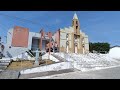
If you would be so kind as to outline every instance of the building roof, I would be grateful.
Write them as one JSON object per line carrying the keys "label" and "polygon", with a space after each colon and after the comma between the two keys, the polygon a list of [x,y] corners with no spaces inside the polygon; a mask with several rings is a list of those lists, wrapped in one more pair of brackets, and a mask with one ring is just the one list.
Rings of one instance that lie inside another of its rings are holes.
{"label": "building roof", "polygon": [[73,17],[73,19],[78,19],[76,12]]}

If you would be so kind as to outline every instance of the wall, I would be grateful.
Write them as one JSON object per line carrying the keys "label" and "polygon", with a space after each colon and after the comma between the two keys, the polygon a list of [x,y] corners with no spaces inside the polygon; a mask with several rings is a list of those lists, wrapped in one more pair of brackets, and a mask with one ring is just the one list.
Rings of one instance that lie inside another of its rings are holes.
{"label": "wall", "polygon": [[60,50],[61,52],[65,52],[66,50],[65,51],[66,47],[66,33],[61,31],[60,32]]}
{"label": "wall", "polygon": [[86,52],[89,52],[89,42],[87,34],[85,37],[85,48]]}
{"label": "wall", "polygon": [[20,26],[15,26],[13,31],[12,42],[12,46],[15,47],[28,47],[28,43],[29,33],[29,29],[28,28],[18,27]]}
{"label": "wall", "polygon": [[[12,41],[13,32],[13,28],[9,30],[7,34],[7,42],[5,46],[5,50],[4,54],[7,58],[8,57],[6,52],[9,51],[9,53],[13,56],[15,56],[21,54],[23,52],[24,52],[29,49],[31,50],[32,42],[32,38],[35,37],[40,38],[40,36],[41,34],[33,32],[29,32],[28,45],[28,47],[14,47],[10,45],[13,43],[11,43]],[[9,46],[10,46],[12,47],[10,49]]]}
{"label": "wall", "polygon": [[52,71],[56,71],[65,69],[69,69],[73,68],[72,64],[69,62],[60,62],[62,63],[58,63],[50,65],[38,67],[25,70],[23,70],[19,73],[24,74],[36,73],[41,72]]}
{"label": "wall", "polygon": [[[8,51],[12,56],[15,56],[22,53],[23,52],[27,50],[27,48],[23,47],[14,47],[13,48],[12,43],[13,29],[14,31],[13,27],[12,29],[8,30],[7,35],[7,42],[5,46],[5,50],[4,53],[5,57],[9,57],[8,56],[6,52]],[[9,48],[10,47],[12,48]]]}
{"label": "wall", "polygon": [[60,45],[60,31],[59,30],[55,33],[54,37],[55,35],[55,41],[57,42],[58,48]]}
{"label": "wall", "polygon": [[12,29],[8,30],[7,35],[7,45],[8,47],[11,46],[12,42],[13,31],[13,27]]}
{"label": "wall", "polygon": [[7,58],[6,51],[8,51],[10,46],[11,46],[13,33],[13,28],[12,28],[8,30],[7,35],[7,44],[6,42],[5,46],[4,54]]}

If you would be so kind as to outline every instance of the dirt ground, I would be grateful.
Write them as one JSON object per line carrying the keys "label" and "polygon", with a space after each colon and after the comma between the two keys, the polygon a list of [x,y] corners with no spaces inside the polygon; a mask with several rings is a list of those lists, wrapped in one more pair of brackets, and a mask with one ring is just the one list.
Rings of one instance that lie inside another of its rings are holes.
{"label": "dirt ground", "polygon": [[[8,66],[7,70],[20,70],[34,67],[34,61],[30,61],[26,60],[27,61],[14,61]],[[40,61],[40,65],[45,65],[48,64],[46,65],[54,63],[53,61],[49,60],[42,60],[44,61]]]}
{"label": "dirt ground", "polygon": [[10,70],[18,70],[26,68],[30,68],[33,67],[34,63],[33,61],[21,61],[23,62],[19,61],[13,61],[8,67],[7,69]]}

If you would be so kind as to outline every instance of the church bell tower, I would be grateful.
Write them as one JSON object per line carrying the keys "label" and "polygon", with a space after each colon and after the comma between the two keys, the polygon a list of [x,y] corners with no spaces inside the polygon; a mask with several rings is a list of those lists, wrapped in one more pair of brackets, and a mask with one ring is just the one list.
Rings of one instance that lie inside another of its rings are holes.
{"label": "church bell tower", "polygon": [[75,13],[73,17],[72,24],[73,29],[74,27],[74,34],[79,34],[80,32],[80,25],[79,20],[76,13]]}

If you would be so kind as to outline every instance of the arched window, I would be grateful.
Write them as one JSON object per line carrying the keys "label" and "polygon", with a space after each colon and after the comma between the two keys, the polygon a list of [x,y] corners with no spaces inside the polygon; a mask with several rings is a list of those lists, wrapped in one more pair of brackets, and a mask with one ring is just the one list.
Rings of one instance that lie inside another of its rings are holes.
{"label": "arched window", "polygon": [[78,28],[78,26],[76,26],[76,31]]}
{"label": "arched window", "polygon": [[76,25],[78,25],[78,21],[76,21]]}
{"label": "arched window", "polygon": [[67,40],[66,45],[69,45],[69,41],[68,42]]}
{"label": "arched window", "polygon": [[79,44],[75,43],[75,47],[76,46]]}
{"label": "arched window", "polygon": [[72,24],[74,27],[74,21],[73,19]]}
{"label": "arched window", "polygon": [[75,34],[74,38],[77,39],[77,36]]}
{"label": "arched window", "polygon": [[86,45],[82,44],[83,47],[86,47],[84,46]]}
{"label": "arched window", "polygon": [[66,37],[67,39],[69,35],[69,34],[67,32]]}

